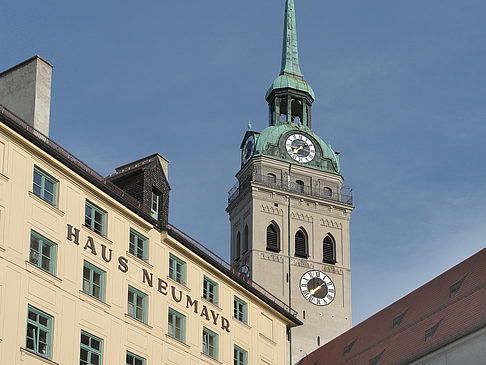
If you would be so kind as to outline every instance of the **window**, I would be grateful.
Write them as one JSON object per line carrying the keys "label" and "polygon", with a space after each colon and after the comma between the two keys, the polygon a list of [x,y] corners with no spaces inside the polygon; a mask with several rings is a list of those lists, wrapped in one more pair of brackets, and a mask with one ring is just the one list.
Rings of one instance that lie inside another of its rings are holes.
{"label": "window", "polygon": [[181,284],[185,285],[186,279],[186,263],[183,261],[174,256],[175,255],[170,254],[169,259],[169,277]]}
{"label": "window", "polygon": [[326,197],[332,197],[332,190],[330,188],[326,187],[323,190],[323,196]]}
{"label": "window", "polygon": [[218,359],[218,335],[210,330],[204,327],[203,328],[203,354],[204,354],[216,360]]}
{"label": "window", "polygon": [[205,276],[204,275],[203,286],[203,298],[212,303],[216,305],[218,305],[218,284],[213,281],[207,277]]}
{"label": "window", "polygon": [[128,288],[128,315],[146,324],[147,318],[147,295],[130,286]]}
{"label": "window", "polygon": [[50,359],[52,350],[52,330],[53,318],[49,315],[29,305],[28,308],[27,324],[26,343],[26,348],[43,357]]}
{"label": "window", "polygon": [[272,173],[268,173],[267,176],[267,183],[274,185],[276,184],[277,180],[277,179],[276,175]]}
{"label": "window", "polygon": [[148,239],[131,228],[130,231],[129,242],[130,240],[129,247],[129,252],[140,259],[144,261],[148,261]]}
{"label": "window", "polygon": [[56,273],[56,261],[57,245],[39,234],[31,230],[31,240],[29,258],[29,262],[38,267],[48,272],[53,275],[57,274]]}
{"label": "window", "polygon": [[439,321],[439,322],[434,325],[434,326],[430,328],[425,331],[425,341],[429,341],[434,335],[442,320]]}
{"label": "window", "polygon": [[173,338],[178,340],[183,343],[185,343],[185,316],[169,307],[168,320],[168,335]]}
{"label": "window", "polygon": [[306,231],[302,228],[300,228],[295,235],[295,256],[306,258],[308,257],[307,236]]}
{"label": "window", "polygon": [[280,250],[280,245],[279,228],[277,224],[273,221],[272,221],[268,227],[266,232],[267,238],[266,236],[267,242],[267,250],[277,252],[281,251]]}
{"label": "window", "polygon": [[235,260],[238,260],[240,258],[241,244],[241,236],[239,231],[238,231],[236,239],[235,256]]}
{"label": "window", "polygon": [[247,303],[236,296],[234,298],[234,317],[240,321],[246,324],[247,322]]}
{"label": "window", "polygon": [[154,191],[152,191],[151,208],[151,214],[153,218],[158,219],[159,212],[160,194],[159,194]]}
{"label": "window", "polygon": [[126,358],[126,365],[145,365],[145,359],[132,353],[127,351]]}
{"label": "window", "polygon": [[234,365],[247,365],[248,363],[248,355],[247,351],[244,350],[236,345],[234,347]]}
{"label": "window", "polygon": [[84,261],[83,272],[83,292],[96,298],[101,301],[105,301],[105,272],[102,270],[86,261]]}
{"label": "window", "polygon": [[304,182],[300,180],[297,180],[296,183],[296,188],[297,192],[304,193]]}
{"label": "window", "polygon": [[58,205],[57,204],[57,188],[58,182],[54,179],[39,169],[34,165],[33,182],[33,193],[45,201],[54,206]]}
{"label": "window", "polygon": [[323,262],[334,264],[336,263],[336,253],[335,242],[332,236],[330,234],[324,238],[323,243]]}
{"label": "window", "polygon": [[81,330],[80,353],[80,365],[102,365],[102,346],[103,342],[101,339]]}
{"label": "window", "polygon": [[249,238],[249,232],[248,225],[245,225],[244,229],[243,238],[243,242],[242,253],[246,253],[248,250],[249,244],[248,246]]}
{"label": "window", "polygon": [[85,211],[85,225],[92,230],[102,236],[106,236],[106,212],[105,212],[93,204],[86,200]]}

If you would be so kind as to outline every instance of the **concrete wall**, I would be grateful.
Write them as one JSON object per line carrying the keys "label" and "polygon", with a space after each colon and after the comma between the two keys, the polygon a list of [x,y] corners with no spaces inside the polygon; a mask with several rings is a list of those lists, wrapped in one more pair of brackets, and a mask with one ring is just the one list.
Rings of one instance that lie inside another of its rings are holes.
{"label": "concrete wall", "polygon": [[45,135],[49,135],[50,106],[51,94],[51,87],[52,65],[38,56],[35,56],[5,71],[0,74],[0,104],[4,106],[30,125]]}

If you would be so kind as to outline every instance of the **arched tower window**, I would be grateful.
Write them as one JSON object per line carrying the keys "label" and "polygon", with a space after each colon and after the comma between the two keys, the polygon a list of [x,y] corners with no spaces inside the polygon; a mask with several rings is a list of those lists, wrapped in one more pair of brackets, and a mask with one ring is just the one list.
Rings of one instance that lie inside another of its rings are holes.
{"label": "arched tower window", "polygon": [[268,173],[267,176],[267,182],[271,184],[276,184],[277,179],[276,175],[272,173]]}
{"label": "arched tower window", "polygon": [[235,250],[234,254],[235,258],[235,261],[239,259],[240,258],[241,246],[241,236],[239,230],[237,233],[235,245]]}
{"label": "arched tower window", "polygon": [[302,104],[299,100],[293,99],[291,103],[292,122],[296,123],[300,123],[303,124],[303,111]]}
{"label": "arched tower window", "polygon": [[248,250],[248,225],[245,225],[243,236],[243,242],[242,253],[246,253]]}
{"label": "arched tower window", "polygon": [[279,98],[278,97],[277,102],[279,106],[279,122],[287,122],[288,120],[287,115],[288,111],[287,108],[288,108],[287,104],[287,99],[286,97],[284,98]]}
{"label": "arched tower window", "polygon": [[323,196],[326,197],[332,197],[332,190],[330,188],[326,187],[323,190]]}
{"label": "arched tower window", "polygon": [[323,243],[323,262],[334,264],[336,263],[336,248],[335,241],[332,235],[329,234],[324,238]]}
{"label": "arched tower window", "polygon": [[304,193],[304,182],[300,180],[297,180],[296,183],[296,190],[301,193]]}
{"label": "arched tower window", "polygon": [[270,251],[279,252],[280,250],[280,231],[278,225],[273,220],[267,228],[266,233],[267,246],[266,249]]}
{"label": "arched tower window", "polygon": [[301,227],[296,233],[295,236],[295,256],[306,258],[308,257],[308,240],[306,231]]}

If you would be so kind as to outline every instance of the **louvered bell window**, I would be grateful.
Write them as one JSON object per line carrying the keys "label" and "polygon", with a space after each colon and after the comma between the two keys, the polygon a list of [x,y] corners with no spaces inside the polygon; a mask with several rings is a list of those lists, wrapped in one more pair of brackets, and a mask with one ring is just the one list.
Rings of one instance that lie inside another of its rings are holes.
{"label": "louvered bell window", "polygon": [[296,233],[295,238],[295,256],[303,257],[306,258],[308,257],[307,250],[307,241],[305,233],[301,230],[300,230]]}
{"label": "louvered bell window", "polygon": [[335,244],[333,239],[329,236],[328,236],[324,239],[323,244],[323,260],[324,262],[333,264],[336,262],[335,255]]}
{"label": "louvered bell window", "polygon": [[274,223],[271,223],[267,228],[267,250],[273,251],[275,252],[279,252],[279,238],[278,229]]}

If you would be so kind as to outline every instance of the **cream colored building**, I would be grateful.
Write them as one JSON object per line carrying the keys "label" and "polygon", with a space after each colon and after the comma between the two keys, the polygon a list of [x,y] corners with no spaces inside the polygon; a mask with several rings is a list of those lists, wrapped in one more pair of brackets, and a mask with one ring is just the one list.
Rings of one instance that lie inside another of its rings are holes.
{"label": "cream colored building", "polygon": [[[287,364],[287,331],[301,323],[286,305],[236,271],[204,247],[171,225],[164,225],[166,214],[163,207],[168,205],[168,190],[143,186],[137,199],[138,174],[149,172],[160,183],[160,176],[167,178],[167,161],[157,154],[119,168],[114,175],[104,178],[32,127],[36,122],[36,117],[26,122],[15,116],[15,110],[9,110],[9,99],[0,99],[0,223],[0,364],[145,364]],[[0,88],[5,78],[25,77],[24,67],[50,69],[44,60],[36,57],[0,75]],[[19,82],[17,87],[43,89],[36,82],[50,81],[50,73],[32,84]],[[45,92],[41,105],[46,108]]]}

